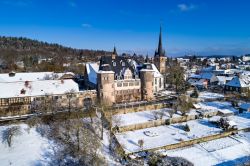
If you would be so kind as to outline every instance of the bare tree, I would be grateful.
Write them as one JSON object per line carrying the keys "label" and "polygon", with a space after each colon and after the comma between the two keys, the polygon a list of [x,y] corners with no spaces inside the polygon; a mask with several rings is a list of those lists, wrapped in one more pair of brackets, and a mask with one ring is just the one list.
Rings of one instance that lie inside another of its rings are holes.
{"label": "bare tree", "polygon": [[192,108],[192,100],[190,99],[191,98],[185,95],[181,95],[177,100],[177,101],[174,107],[176,108],[176,110],[181,112],[183,114],[181,115],[186,115],[186,113],[190,111],[190,108]]}
{"label": "bare tree", "polygon": [[141,139],[139,141],[138,139],[138,144],[141,149],[143,149],[144,141],[145,140]]}
{"label": "bare tree", "polygon": [[162,119],[164,115],[164,110],[159,110],[157,111],[153,111],[152,113],[155,119],[155,120]]}
{"label": "bare tree", "polygon": [[171,109],[168,111],[170,118],[172,118],[175,112],[175,110],[173,109]]}
{"label": "bare tree", "polygon": [[13,127],[9,127],[2,132],[2,142],[6,142],[7,143],[9,147],[11,147],[13,142],[13,138],[21,134],[21,130],[20,126],[11,126]]}
{"label": "bare tree", "polygon": [[71,112],[73,100],[74,98],[75,91],[76,90],[72,89],[70,91],[66,93],[68,101],[68,111]]}
{"label": "bare tree", "polygon": [[105,164],[104,159],[99,155],[101,144],[99,137],[95,134],[94,129],[91,125],[86,122],[82,120],[80,115],[76,114],[74,117],[70,117],[70,115],[64,115],[67,116],[64,120],[53,120],[46,124],[41,125],[44,126],[48,126],[42,129],[46,129],[46,136],[50,139],[54,140],[55,144],[52,152],[53,152],[51,160],[49,163],[51,165],[57,164],[56,165],[101,165]]}

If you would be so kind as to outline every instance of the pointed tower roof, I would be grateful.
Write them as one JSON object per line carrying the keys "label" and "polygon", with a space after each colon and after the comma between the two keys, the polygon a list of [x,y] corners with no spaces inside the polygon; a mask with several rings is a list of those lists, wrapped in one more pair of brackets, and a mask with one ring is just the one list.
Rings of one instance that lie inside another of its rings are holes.
{"label": "pointed tower roof", "polygon": [[145,60],[146,63],[149,63],[149,58],[147,53]]}
{"label": "pointed tower roof", "polygon": [[155,54],[155,56],[165,56],[165,51],[163,50],[162,43],[162,26],[160,26],[160,32],[159,37],[158,48]]}
{"label": "pointed tower roof", "polygon": [[114,45],[113,54],[117,55],[116,47]]}

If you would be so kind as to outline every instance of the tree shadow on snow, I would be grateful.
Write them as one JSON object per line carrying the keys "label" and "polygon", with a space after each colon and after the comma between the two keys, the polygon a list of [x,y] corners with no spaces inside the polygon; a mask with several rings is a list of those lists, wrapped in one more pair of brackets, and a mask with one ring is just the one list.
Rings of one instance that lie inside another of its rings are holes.
{"label": "tree shadow on snow", "polygon": [[249,165],[250,161],[250,157],[249,156],[245,156],[245,157],[238,158],[234,160],[226,161],[218,164],[215,166],[230,166],[228,165],[233,166],[240,165],[244,165],[244,163],[248,163]]}

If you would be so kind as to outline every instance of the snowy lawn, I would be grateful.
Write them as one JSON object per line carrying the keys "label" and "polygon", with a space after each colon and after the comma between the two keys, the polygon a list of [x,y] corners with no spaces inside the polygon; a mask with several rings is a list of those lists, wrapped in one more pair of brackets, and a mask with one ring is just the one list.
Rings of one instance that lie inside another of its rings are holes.
{"label": "snowy lawn", "polygon": [[237,115],[231,116],[228,117],[228,118],[236,123],[238,127],[238,129],[250,128],[250,112],[245,112]]}
{"label": "snowy lawn", "polygon": [[117,125],[118,126],[125,126],[134,124],[143,123],[154,120],[156,120],[155,118],[155,114],[160,113],[161,113],[162,111],[163,115],[162,119],[169,119],[169,116],[170,118],[168,111],[171,109],[165,108],[163,109],[153,110],[138,112],[123,114],[121,114],[113,116],[113,126]]}
{"label": "snowy lawn", "polygon": [[[116,136],[119,142],[123,147],[126,153],[136,152],[140,150],[142,150],[142,148],[140,148],[138,144],[138,140],[143,140],[144,142],[143,146],[143,150],[155,148],[160,147],[167,145],[178,143],[184,140],[184,141],[211,135],[217,134],[221,132],[222,130],[218,128],[210,123],[209,123],[207,119],[202,119],[198,120],[194,120],[187,122],[188,126],[189,124],[190,132],[185,132],[183,128],[186,123],[180,123],[164,126],[155,127],[144,129],[132,131],[130,131],[122,133],[117,133]],[[148,131],[152,133],[156,133],[157,136],[151,137],[144,134]]]}
{"label": "snowy lawn", "polygon": [[236,165],[240,163],[244,160],[245,160],[248,155],[249,157],[250,149],[250,142],[247,142],[241,143],[241,138],[238,139],[240,140],[236,140],[230,137],[225,137],[227,138],[223,138],[215,140],[200,144],[197,144],[193,146],[177,149],[165,151],[162,151],[163,153],[173,157],[182,157],[192,162],[195,166],[199,166],[201,165],[205,166],[218,165]]}
{"label": "snowy lawn", "polygon": [[29,127],[25,124],[24,124],[17,125],[21,127],[21,132],[19,136],[13,137],[13,145],[10,147],[8,147],[7,143],[3,142],[3,131],[8,127],[6,126],[0,126],[1,141],[0,142],[0,157],[1,165],[5,166],[10,165],[22,166],[37,165],[44,165],[44,156],[46,152],[49,145],[49,143],[47,139],[40,136],[40,134],[33,128],[32,127],[29,131]]}
{"label": "snowy lawn", "polygon": [[231,103],[229,102],[225,102],[215,101],[213,102],[201,102],[195,105],[198,106],[200,109],[198,111],[206,113],[204,112],[221,112],[225,114],[230,113],[234,114],[239,112],[234,108],[233,108]]}
{"label": "snowy lawn", "polygon": [[216,93],[208,92],[204,91],[206,92],[200,92],[199,94],[199,98],[204,100],[209,99],[219,99],[224,98],[224,95],[222,94]]}

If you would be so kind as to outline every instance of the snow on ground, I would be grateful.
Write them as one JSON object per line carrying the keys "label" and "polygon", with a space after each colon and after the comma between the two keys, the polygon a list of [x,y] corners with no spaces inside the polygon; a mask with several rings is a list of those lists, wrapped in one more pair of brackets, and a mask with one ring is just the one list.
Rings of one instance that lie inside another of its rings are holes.
{"label": "snow on ground", "polygon": [[211,141],[205,143],[197,144],[193,146],[166,151],[162,151],[163,153],[173,157],[182,157],[192,162],[195,166],[204,165],[202,166],[221,165],[236,165],[243,162],[249,155],[250,151],[250,142],[243,142],[242,143],[241,138],[237,139],[237,140],[231,137],[225,137],[227,138],[223,138]]}
{"label": "snow on ground", "polygon": [[231,103],[229,102],[214,101],[212,102],[200,102],[195,105],[201,109],[198,109],[198,111],[203,112],[217,112],[230,113],[234,113],[232,114],[238,113],[238,110],[234,109],[236,108],[233,108]]}
{"label": "snow on ground", "polygon": [[[125,126],[135,124],[142,123],[150,121],[155,120],[155,113],[158,113],[163,112],[164,114],[162,118],[163,119],[168,119],[170,117],[168,111],[171,109],[165,108],[163,109],[153,110],[138,112],[129,113],[125,114],[121,114],[113,116],[113,124],[116,125],[121,126]],[[120,122],[115,122],[118,121]]]}
{"label": "snow on ground", "polygon": [[116,161],[114,157],[113,157],[111,152],[109,148],[110,147],[109,134],[109,130],[108,132],[105,128],[104,130],[102,144],[103,145],[102,150],[102,155],[105,159],[107,162],[109,166],[117,166],[121,165],[120,163]]}
{"label": "snow on ground", "polygon": [[224,98],[224,95],[222,94],[209,92],[203,91],[205,92],[200,92],[199,94],[199,98],[202,99],[206,100],[207,99],[217,99]]}
{"label": "snow on ground", "polygon": [[[200,120],[195,120],[187,122],[190,128],[190,132],[186,132],[183,130],[183,126],[187,123],[179,123],[166,126],[161,126],[144,129],[134,131],[130,131],[122,133],[117,133],[116,136],[119,142],[123,147],[126,153],[135,152],[141,150],[142,150],[139,146],[138,144],[138,140],[143,139],[144,143],[143,148],[143,150],[155,148],[164,146],[166,145],[178,143],[182,141],[193,139],[215,134],[220,133],[222,130],[209,123],[207,119],[198,119]],[[152,133],[157,136],[146,136],[145,133],[149,131]]]}
{"label": "snow on ground", "polygon": [[40,134],[34,129],[36,128],[32,128],[28,131],[29,127],[25,124],[20,124],[21,129],[21,133],[19,136],[13,137],[13,143],[12,147],[8,147],[6,143],[2,141],[3,137],[2,136],[2,132],[8,127],[6,126],[0,126],[1,141],[0,142],[0,159],[1,163],[0,165],[5,166],[10,165],[19,166],[40,165],[44,165],[43,160],[44,155],[49,144],[47,139],[40,136]]}
{"label": "snow on ground", "polygon": [[223,149],[234,145],[240,144],[240,142],[235,139],[233,139],[230,137],[226,137],[226,138],[214,140],[208,142],[200,143],[200,144],[203,148],[209,152],[213,152],[217,150]]}
{"label": "snow on ground", "polygon": [[237,125],[239,130],[240,129],[249,128],[250,126],[250,112],[246,112],[233,116],[229,116],[229,118],[228,116],[229,120],[234,121]]}
{"label": "snow on ground", "polygon": [[158,93],[161,93],[159,94],[166,95],[173,95],[177,93],[174,91],[165,90]]}
{"label": "snow on ground", "polygon": [[[104,159],[105,157],[105,159],[109,166],[117,166],[121,165],[120,163],[116,161],[111,152],[109,148],[110,146],[110,134],[108,130],[104,128],[103,129],[103,140],[101,140],[102,146],[101,150],[101,154],[100,154]],[[95,117],[93,117],[92,120],[93,120],[93,124],[92,124],[95,129],[96,132],[100,134],[101,134],[101,127],[100,129],[101,122],[99,118]],[[87,123],[91,123],[91,119],[89,118],[83,118],[83,121]]]}

